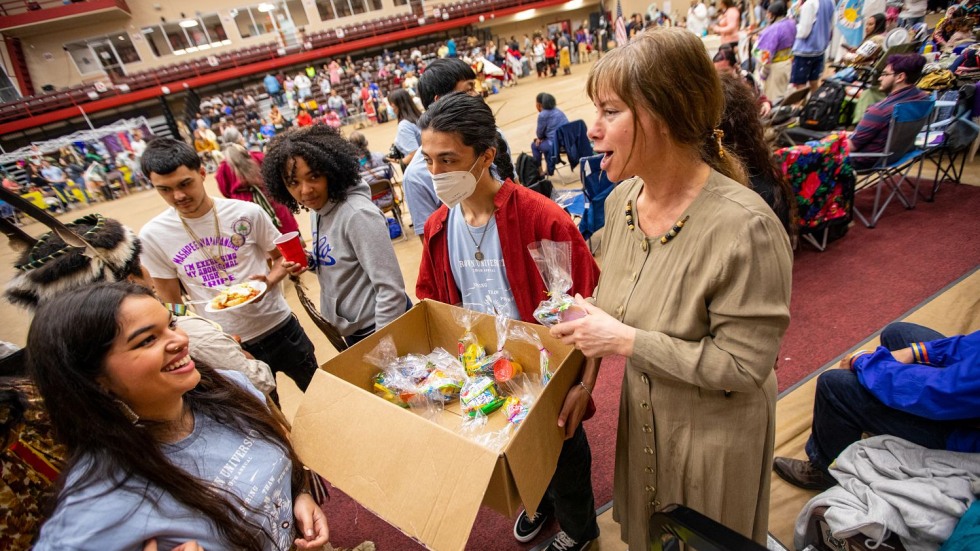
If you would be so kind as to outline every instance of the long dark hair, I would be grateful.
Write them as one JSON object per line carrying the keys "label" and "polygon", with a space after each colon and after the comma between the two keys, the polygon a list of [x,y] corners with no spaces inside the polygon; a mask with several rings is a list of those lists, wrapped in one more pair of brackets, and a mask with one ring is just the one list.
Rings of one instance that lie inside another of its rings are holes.
{"label": "long dark hair", "polygon": [[388,102],[396,109],[398,121],[406,120],[414,124],[416,124],[421,114],[410,93],[404,89],[397,89],[388,95]]}
{"label": "long dark hair", "polygon": [[[85,458],[85,469],[71,487],[63,487],[58,498],[59,504],[73,493],[104,480],[111,480],[116,490],[128,481],[139,480],[172,496],[175,500],[211,520],[231,549],[265,550],[272,537],[261,525],[241,515],[240,508],[252,509],[238,497],[217,489],[177,467],[167,459],[156,436],[163,427],[159,424],[144,423],[136,425],[126,418],[113,398],[98,383],[108,353],[120,329],[118,315],[122,303],[129,297],[155,297],[149,288],[119,281],[77,289],[45,303],[39,308],[29,330],[27,348],[31,374],[46,405],[57,437],[69,450],[68,466],[58,484],[63,486],[66,475]],[[197,364],[202,380],[183,397],[196,414],[208,416],[220,424],[245,433],[256,431],[260,438],[277,446],[292,459],[292,488],[300,488],[303,480],[303,467],[291,446],[284,428],[274,418],[264,403],[208,366]],[[145,499],[155,499],[145,491]]]}
{"label": "long dark hair", "polygon": [[[764,197],[771,197],[773,211],[777,213],[788,211],[788,220],[783,220],[787,232],[792,236],[795,230],[795,210],[794,191],[777,164],[765,139],[765,133],[759,115],[758,95],[739,76],[725,74],[720,76],[725,105],[721,122],[719,127],[724,133],[722,141],[726,148],[730,149],[742,162],[749,178],[750,186]],[[761,190],[758,186],[771,186],[772,190]]]}

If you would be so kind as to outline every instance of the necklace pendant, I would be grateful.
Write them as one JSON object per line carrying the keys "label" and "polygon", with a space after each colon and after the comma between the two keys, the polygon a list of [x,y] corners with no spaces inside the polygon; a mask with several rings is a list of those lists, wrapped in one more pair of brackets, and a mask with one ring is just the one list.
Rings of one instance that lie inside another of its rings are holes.
{"label": "necklace pendant", "polygon": [[483,261],[485,257],[483,253],[478,249],[475,253],[474,258],[478,261]]}

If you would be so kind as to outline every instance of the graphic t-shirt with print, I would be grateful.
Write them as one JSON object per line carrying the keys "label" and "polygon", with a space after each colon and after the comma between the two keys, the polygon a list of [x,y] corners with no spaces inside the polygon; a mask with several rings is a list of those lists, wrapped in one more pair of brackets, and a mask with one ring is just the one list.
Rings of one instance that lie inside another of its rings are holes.
{"label": "graphic t-shirt with print", "polygon": [[[173,497],[142,479],[132,478],[115,490],[109,480],[101,480],[66,497],[42,529],[36,550],[93,550],[114,549],[140,551],[146,539],[155,538],[160,549],[172,549],[188,540],[196,540],[205,550],[230,548],[208,518],[176,501]],[[266,539],[265,549],[289,550],[294,538],[291,479],[293,466],[287,454],[277,446],[260,438],[256,431],[240,432],[204,415],[195,413],[193,432],[181,441],[161,447],[170,462],[217,489],[226,490],[241,498],[254,512],[239,506],[242,517],[261,524],[272,540]],[[264,401],[264,397],[240,372],[220,371],[224,376]],[[83,458],[78,466],[69,473],[66,487],[70,488],[84,467],[90,464],[92,458]]]}
{"label": "graphic t-shirt with print", "polygon": [[[513,293],[506,275],[506,268],[502,253],[500,239],[495,219],[492,216],[487,225],[476,228],[467,225],[460,206],[449,210],[447,225],[447,242],[452,273],[463,299],[465,308],[488,313],[503,315],[511,319],[520,319]],[[477,243],[484,259],[476,260]]]}
{"label": "graphic t-shirt with print", "polygon": [[[183,220],[200,242],[186,230],[174,208],[169,208],[146,224],[139,233],[143,246],[142,262],[155,279],[179,279],[193,301],[210,301],[219,293],[218,287],[247,281],[250,275],[266,275],[269,269],[266,263],[269,251],[275,250],[274,240],[281,235],[265,212],[253,203],[231,199],[213,198],[218,215],[220,236],[216,236],[213,212],[209,211],[199,218]],[[267,290],[267,296],[262,300],[228,312],[207,312],[203,304],[196,309],[199,314],[220,324],[226,333],[237,335],[245,342],[260,336],[286,319],[292,313],[278,285]],[[220,255],[227,277],[223,277],[216,261]]]}

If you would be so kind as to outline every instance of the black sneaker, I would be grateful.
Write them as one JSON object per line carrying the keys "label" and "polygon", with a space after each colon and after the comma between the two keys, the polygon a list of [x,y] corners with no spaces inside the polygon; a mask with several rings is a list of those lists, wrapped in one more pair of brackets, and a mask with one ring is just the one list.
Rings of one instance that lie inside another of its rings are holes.
{"label": "black sneaker", "polygon": [[594,540],[588,540],[580,542],[577,541],[568,536],[564,531],[560,531],[548,547],[546,551],[584,551],[590,548]]}
{"label": "black sneaker", "polygon": [[531,541],[537,536],[544,526],[551,519],[551,514],[539,512],[533,516],[528,516],[526,510],[522,510],[514,526],[514,536],[517,541],[524,543]]}

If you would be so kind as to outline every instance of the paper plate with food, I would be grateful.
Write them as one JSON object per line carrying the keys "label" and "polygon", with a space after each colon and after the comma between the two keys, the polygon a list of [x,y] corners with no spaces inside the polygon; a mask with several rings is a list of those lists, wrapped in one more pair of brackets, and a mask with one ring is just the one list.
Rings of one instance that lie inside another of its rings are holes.
{"label": "paper plate with food", "polygon": [[260,281],[249,281],[232,285],[221,289],[220,293],[206,305],[205,310],[212,313],[219,312],[224,312],[242,307],[253,302],[267,290],[267,283]]}

